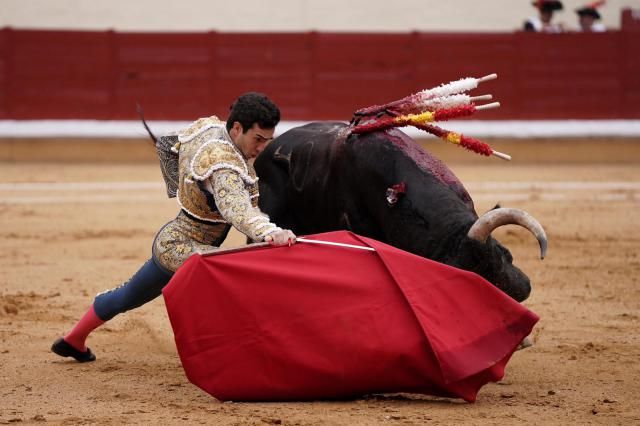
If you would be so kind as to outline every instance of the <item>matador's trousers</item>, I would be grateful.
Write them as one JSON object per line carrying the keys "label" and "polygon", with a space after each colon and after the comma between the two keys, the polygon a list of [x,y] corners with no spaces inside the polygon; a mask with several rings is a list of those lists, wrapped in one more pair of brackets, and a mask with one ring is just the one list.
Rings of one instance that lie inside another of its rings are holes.
{"label": "matador's trousers", "polygon": [[160,295],[165,285],[169,282],[175,271],[191,254],[210,250],[219,246],[224,240],[230,228],[227,223],[209,223],[201,221],[181,211],[175,219],[164,226],[155,237],[152,249],[152,257],[126,282],[120,286],[97,295],[93,304],[96,315],[103,321],[107,321],[119,314],[138,307],[154,299]]}

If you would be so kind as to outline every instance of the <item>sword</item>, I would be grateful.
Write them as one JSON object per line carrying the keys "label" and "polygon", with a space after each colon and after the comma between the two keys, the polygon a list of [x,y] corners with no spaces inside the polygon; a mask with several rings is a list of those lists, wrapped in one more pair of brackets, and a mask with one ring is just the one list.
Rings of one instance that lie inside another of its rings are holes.
{"label": "sword", "polygon": [[[206,257],[249,250],[254,248],[273,247],[278,247],[266,242],[261,242],[259,243],[254,243],[243,246],[223,249],[217,249],[200,253],[201,255]],[[296,240],[298,242],[332,246],[344,248],[350,248],[376,252],[375,249],[371,247],[348,244],[303,238],[298,237]]]}
{"label": "sword", "polygon": [[299,238],[299,237],[295,240],[298,242],[317,244],[334,246],[338,247],[351,248],[370,251],[375,251],[375,249],[371,247],[354,245],[350,244],[341,243],[318,240],[314,240],[305,238]]}

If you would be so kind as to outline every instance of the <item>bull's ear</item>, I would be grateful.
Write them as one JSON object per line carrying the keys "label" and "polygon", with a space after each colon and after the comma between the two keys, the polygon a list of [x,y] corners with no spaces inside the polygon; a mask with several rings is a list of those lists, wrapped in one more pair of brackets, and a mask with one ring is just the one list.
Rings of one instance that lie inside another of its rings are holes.
{"label": "bull's ear", "polygon": [[497,203],[497,204],[486,212],[484,213],[488,213],[487,212],[501,208],[501,204],[499,203]]}

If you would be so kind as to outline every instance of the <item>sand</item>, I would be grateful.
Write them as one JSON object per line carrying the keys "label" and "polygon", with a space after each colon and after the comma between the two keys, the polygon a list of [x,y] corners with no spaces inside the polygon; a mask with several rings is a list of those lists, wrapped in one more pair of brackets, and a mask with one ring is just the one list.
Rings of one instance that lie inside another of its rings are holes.
{"label": "sand", "polygon": [[[636,164],[508,164],[478,157],[476,162],[449,164],[474,196],[479,213],[501,201],[503,206],[523,208],[538,218],[548,232],[549,256],[540,262],[534,237],[519,228],[502,228],[494,235],[512,250],[516,263],[531,277],[534,289],[525,305],[542,317],[533,334],[535,346],[514,354],[503,381],[483,387],[476,403],[406,394],[369,396],[354,400],[287,403],[221,403],[188,382],[181,367],[162,298],[113,320],[92,335],[89,342],[99,360],[85,365],[59,358],[48,351],[53,340],[71,327],[98,292],[118,285],[132,274],[150,254],[150,243],[157,229],[177,212],[175,202],[165,198],[156,164],[0,163],[0,423],[109,424],[273,424],[296,425],[332,424],[345,425],[395,424],[640,424],[640,411],[636,399],[640,394],[640,214],[640,167]],[[60,185],[71,182],[121,184],[120,188]],[[235,233],[225,245],[242,244],[242,238]],[[25,186],[29,182],[56,183],[48,186]]]}

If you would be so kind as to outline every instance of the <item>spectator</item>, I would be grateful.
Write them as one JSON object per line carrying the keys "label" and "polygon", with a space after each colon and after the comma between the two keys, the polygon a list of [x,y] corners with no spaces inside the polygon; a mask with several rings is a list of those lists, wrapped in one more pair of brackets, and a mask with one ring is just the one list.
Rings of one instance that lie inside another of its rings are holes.
{"label": "spectator", "polygon": [[576,10],[579,26],[578,31],[585,32],[606,32],[606,27],[600,22],[596,22],[601,19],[601,16],[597,10],[598,7],[603,6],[606,1],[602,0],[587,5]]}
{"label": "spectator", "polygon": [[538,9],[538,16],[527,19],[524,24],[523,29],[525,31],[532,32],[555,33],[559,33],[564,32],[564,27],[562,23],[553,23],[552,21],[554,12],[564,9],[561,1],[553,0],[538,0],[531,3]]}

